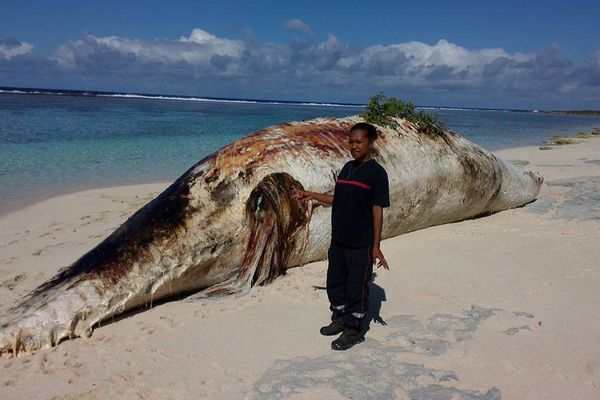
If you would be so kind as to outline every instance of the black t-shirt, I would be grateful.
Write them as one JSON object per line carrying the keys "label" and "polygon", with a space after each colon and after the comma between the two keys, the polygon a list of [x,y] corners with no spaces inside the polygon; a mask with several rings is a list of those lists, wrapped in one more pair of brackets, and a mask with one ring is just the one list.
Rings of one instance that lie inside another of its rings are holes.
{"label": "black t-shirt", "polygon": [[378,205],[384,207],[389,207],[389,185],[386,170],[376,161],[372,159],[361,164],[354,160],[346,163],[340,172],[335,187],[332,211],[332,239],[339,245],[349,247],[369,247],[373,245],[373,214],[372,205]]}

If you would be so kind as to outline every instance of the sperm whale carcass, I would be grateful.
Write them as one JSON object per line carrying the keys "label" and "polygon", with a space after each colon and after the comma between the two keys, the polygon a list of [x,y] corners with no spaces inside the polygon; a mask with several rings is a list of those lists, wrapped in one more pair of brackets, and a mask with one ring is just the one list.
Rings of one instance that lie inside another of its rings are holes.
{"label": "sperm whale carcass", "polygon": [[[158,301],[198,292],[204,297],[247,292],[253,286],[270,282],[289,268],[325,258],[330,236],[330,207],[321,204],[294,200],[293,189],[332,193],[339,170],[348,159],[347,131],[362,118],[356,117],[326,118],[281,124],[255,132],[223,148],[197,163],[157,197],[139,210],[101,243],[20,301],[0,321],[0,351],[15,354],[53,346],[63,339],[88,336],[99,323],[129,310],[139,309]],[[405,120],[397,120],[398,128],[380,128],[380,136],[374,146],[376,159],[386,168],[389,176],[391,205],[384,213],[383,239],[434,225],[457,221],[523,205],[534,200],[543,180],[538,175],[505,162],[476,145],[449,131],[433,136],[419,132],[415,125]]]}

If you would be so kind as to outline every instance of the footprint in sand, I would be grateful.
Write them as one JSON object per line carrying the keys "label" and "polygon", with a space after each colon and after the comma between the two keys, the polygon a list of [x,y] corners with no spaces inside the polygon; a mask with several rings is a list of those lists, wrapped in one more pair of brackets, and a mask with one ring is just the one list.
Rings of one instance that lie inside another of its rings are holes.
{"label": "footprint in sand", "polygon": [[589,386],[596,387],[600,385],[600,361],[595,361],[588,363],[586,366],[586,374],[587,372],[589,378],[586,382]]}
{"label": "footprint in sand", "polygon": [[172,328],[176,328],[179,324],[176,323],[172,318],[165,316],[160,316],[159,318],[160,320],[165,322],[168,327]]}
{"label": "footprint in sand", "polygon": [[32,254],[34,256],[40,256],[40,255],[48,250],[58,247],[62,247],[67,245],[78,244],[76,245],[82,244],[86,244],[81,242],[75,241],[65,241],[67,242],[62,242],[56,243],[52,245],[49,245],[41,249],[39,249],[35,250]]}
{"label": "footprint in sand", "polygon": [[44,354],[40,359],[39,365],[39,369],[42,373],[46,375],[51,373],[54,369],[54,366],[49,364],[51,364],[48,359],[48,355]]}
{"label": "footprint in sand", "polygon": [[17,285],[21,282],[26,278],[26,274],[18,274],[12,278],[4,281],[0,283],[0,287],[4,287],[8,289],[9,291],[13,291]]}
{"label": "footprint in sand", "polygon": [[0,260],[0,264],[5,264],[9,265],[13,263],[15,261],[19,259],[16,257],[11,257],[8,259],[4,259]]}
{"label": "footprint in sand", "polygon": [[535,318],[535,316],[527,312],[521,311],[515,311],[517,312],[513,312],[513,315],[520,317],[529,318]]}
{"label": "footprint in sand", "polygon": [[529,326],[525,325],[524,325],[520,327],[513,327],[503,331],[503,333],[509,336],[512,336],[519,332],[523,330],[531,331],[531,329]]}

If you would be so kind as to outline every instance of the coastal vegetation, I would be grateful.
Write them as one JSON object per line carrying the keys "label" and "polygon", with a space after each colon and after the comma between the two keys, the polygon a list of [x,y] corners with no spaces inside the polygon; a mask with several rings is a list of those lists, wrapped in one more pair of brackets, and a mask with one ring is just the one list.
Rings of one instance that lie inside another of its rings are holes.
{"label": "coastal vegetation", "polygon": [[540,150],[551,150],[555,146],[559,145],[563,145],[576,144],[582,142],[576,139],[582,139],[598,137],[600,136],[600,128],[595,128],[589,132],[581,132],[571,136],[569,135],[556,135],[544,140],[544,145],[539,147]]}
{"label": "coastal vegetation", "polygon": [[417,126],[419,131],[431,136],[436,136],[442,134],[445,128],[444,123],[438,120],[436,115],[426,113],[422,111],[417,111],[411,102],[405,102],[392,96],[386,96],[382,91],[376,95],[372,96],[366,106],[366,112],[360,115],[367,122],[380,126],[387,127],[396,128],[398,124],[392,117],[397,117],[405,119],[413,123]]}
{"label": "coastal vegetation", "polygon": [[541,113],[550,114],[567,115],[588,116],[600,116],[600,110],[548,110],[544,111],[540,111]]}
{"label": "coastal vegetation", "polygon": [[555,143],[559,145],[574,144],[579,142],[573,139],[574,138],[566,137],[560,137],[555,139]]}
{"label": "coastal vegetation", "polygon": [[[573,136],[563,135],[555,135],[544,141],[545,144],[554,145],[565,145],[579,143]],[[578,134],[577,137],[583,137]]]}
{"label": "coastal vegetation", "polygon": [[594,128],[592,131],[588,132],[581,132],[574,136],[577,138],[587,138],[596,137],[600,136],[600,128]]}

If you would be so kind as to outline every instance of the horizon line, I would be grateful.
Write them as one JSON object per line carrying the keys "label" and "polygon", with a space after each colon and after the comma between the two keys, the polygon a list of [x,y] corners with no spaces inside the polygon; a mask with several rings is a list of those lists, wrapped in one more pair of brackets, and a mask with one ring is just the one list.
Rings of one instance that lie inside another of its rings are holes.
{"label": "horizon line", "polygon": [[[365,107],[366,104],[343,102],[304,100],[289,100],[267,99],[237,97],[224,97],[170,94],[112,91],[77,89],[69,89],[26,87],[4,86],[0,86],[0,94],[43,95],[72,96],[75,97],[112,97],[138,99],[173,100],[186,100],[212,102],[221,102],[257,104],[290,105],[326,106],[349,107]],[[414,106],[421,109],[466,110],[502,111],[525,112],[536,112],[539,110],[533,109],[508,108],[469,107],[459,106],[418,105]],[[542,110],[545,111],[564,111],[562,110]]]}

